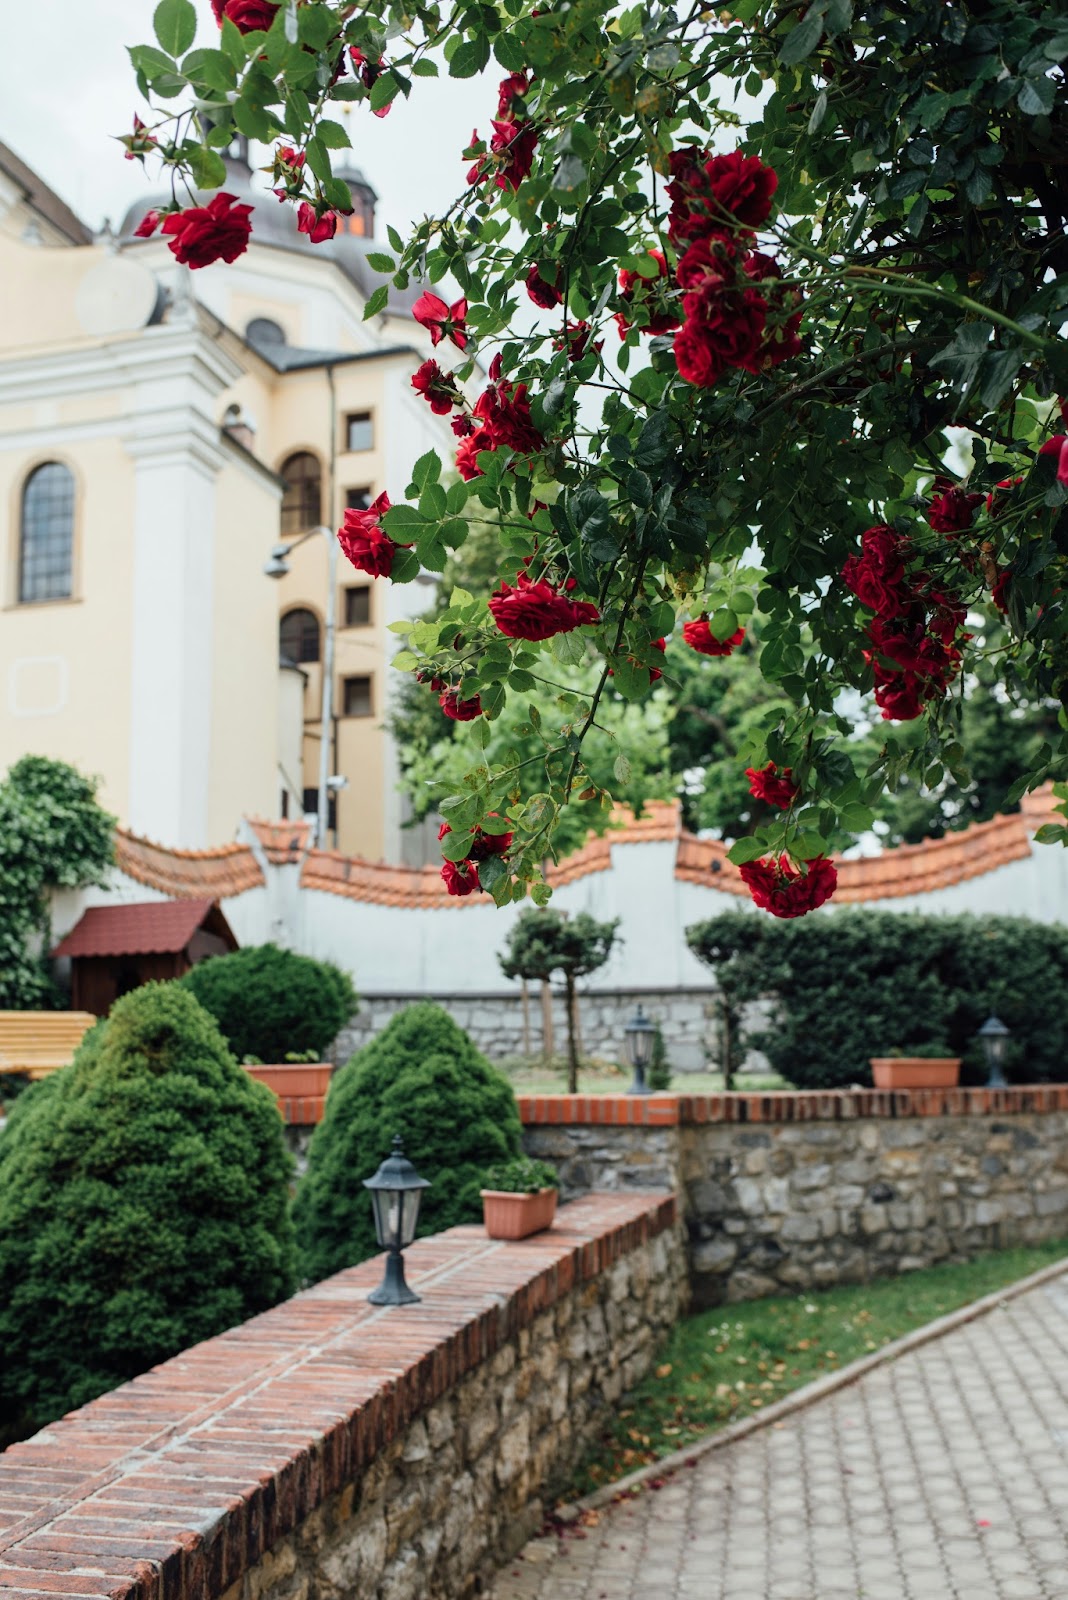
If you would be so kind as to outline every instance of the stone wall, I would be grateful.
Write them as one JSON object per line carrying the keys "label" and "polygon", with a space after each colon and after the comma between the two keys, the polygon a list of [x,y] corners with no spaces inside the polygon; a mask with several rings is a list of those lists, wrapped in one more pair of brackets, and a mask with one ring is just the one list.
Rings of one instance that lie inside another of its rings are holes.
{"label": "stone wall", "polygon": [[[711,986],[696,989],[590,989],[580,994],[578,1011],[582,1054],[595,1058],[618,1062],[623,1058],[624,1028],[640,1002],[648,1016],[661,1026],[671,1068],[678,1073],[704,1070],[717,1056],[717,1003]],[[492,1060],[540,1053],[543,1041],[540,985],[530,985],[525,1023],[521,991],[458,995],[454,992],[421,996],[442,1006],[472,1038],[480,1050]],[[360,1010],[338,1037],[333,1057],[340,1064],[384,1026],[398,1010],[413,1003],[413,995],[360,994]],[[553,1031],[556,1053],[566,1050],[566,1009],[563,994],[553,994]]]}
{"label": "stone wall", "polygon": [[0,1593],[15,1600],[62,1592],[127,1600],[464,1600],[535,1531],[579,1457],[597,1418],[643,1375],[686,1301],[684,1251],[670,1196],[589,1197],[562,1208],[552,1231],[515,1244],[489,1242],[481,1227],[464,1227],[418,1242],[407,1254],[409,1280],[423,1297],[420,1305],[377,1311],[365,1298],[381,1277],[381,1259],[345,1271],[247,1323],[178,1356],[0,1454]]}
{"label": "stone wall", "polygon": [[526,1149],[555,1163],[567,1194],[591,1188],[620,1191],[665,1184],[678,1190],[687,1232],[691,1288],[697,1305],[852,1283],[1012,1245],[1068,1238],[1068,1085],[1030,1089],[925,1091],[889,1095],[866,1091],[806,1095],[658,1096],[636,1106],[622,1097],[531,1097],[521,1101]]}

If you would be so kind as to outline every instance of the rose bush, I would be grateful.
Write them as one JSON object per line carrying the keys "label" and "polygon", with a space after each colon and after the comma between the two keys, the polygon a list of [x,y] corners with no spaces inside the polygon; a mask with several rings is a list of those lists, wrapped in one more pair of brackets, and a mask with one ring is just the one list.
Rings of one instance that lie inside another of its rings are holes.
{"label": "rose bush", "polygon": [[[515,834],[494,899],[548,898],[541,870],[566,807],[603,826],[613,797],[583,758],[607,697],[635,702],[676,691],[670,671],[653,680],[648,641],[680,634],[713,674],[745,640],[768,686],[767,709],[733,755],[738,771],[789,768],[795,795],[731,848],[769,909],[796,911],[827,897],[829,852],[869,825],[885,788],[970,782],[960,705],[966,689],[1068,709],[1068,449],[1055,399],[1068,393],[1068,260],[1061,189],[1050,177],[1065,135],[1068,29],[1057,13],[1024,0],[812,1],[806,7],[740,0],[726,12],[616,11],[586,0],[558,9],[512,0],[442,6],[386,0],[218,4],[219,35],[198,47],[191,0],[163,0],[155,14],[157,44],[132,49],[139,85],[159,109],[123,140],[128,155],[162,162],[202,192],[225,183],[220,151],[237,132],[275,145],[274,174],[284,201],[317,221],[352,207],[329,155],[350,142],[334,104],[378,115],[441,72],[472,83],[481,129],[457,155],[458,199],[368,259],[403,292],[417,280],[416,321],[462,356],[455,373],[425,372],[415,389],[453,425],[456,452],[419,458],[403,502],[384,511],[367,557],[393,583],[442,569],[479,517],[498,521],[501,561],[485,589],[412,624],[396,665],[436,683],[445,715],[475,721],[468,780],[439,804],[459,833],[506,812]],[[240,217],[202,219],[208,207],[175,206],[162,225],[193,266],[243,248]],[[543,750],[542,782],[532,792],[527,758],[484,761],[485,727],[521,696]],[[1068,780],[1068,733],[1058,726],[1022,765],[1007,801],[1048,778]],[[579,702],[561,691],[559,668],[588,664],[595,678]],[[754,108],[740,130],[723,84]],[[386,305],[385,284],[367,298],[368,318]],[[1040,837],[1068,841],[1060,823]]]}

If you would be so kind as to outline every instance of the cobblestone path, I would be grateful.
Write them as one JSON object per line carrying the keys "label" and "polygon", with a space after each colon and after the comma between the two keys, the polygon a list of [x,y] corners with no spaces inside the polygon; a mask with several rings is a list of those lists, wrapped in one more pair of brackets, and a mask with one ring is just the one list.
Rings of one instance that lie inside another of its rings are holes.
{"label": "cobblestone path", "polygon": [[635,1498],[603,1508],[597,1525],[563,1537],[537,1538],[498,1575],[491,1600],[1068,1600],[1068,1277],[1060,1277],[874,1372],[796,1415],[707,1456]]}

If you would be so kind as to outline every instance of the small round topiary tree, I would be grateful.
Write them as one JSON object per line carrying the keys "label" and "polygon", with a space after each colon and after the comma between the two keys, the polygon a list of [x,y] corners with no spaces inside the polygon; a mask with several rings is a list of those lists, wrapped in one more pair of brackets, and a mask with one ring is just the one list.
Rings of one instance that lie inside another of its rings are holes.
{"label": "small round topiary tree", "polygon": [[357,1008],[357,998],[348,974],[334,965],[267,944],[247,948],[199,963],[180,981],[214,1017],[239,1062],[250,1056],[262,1062],[281,1062],[289,1055],[312,1052],[321,1057]]}
{"label": "small round topiary tree", "polygon": [[72,1065],[21,1095],[0,1138],[0,1439],[25,1433],[189,1346],[265,1309],[293,1291],[295,1262],[287,1190],[292,1164],[273,1097],[232,1059],[212,1018],[177,983],[146,985],[125,996],[85,1039]]}
{"label": "small round topiary tree", "polygon": [[403,1135],[406,1152],[432,1186],[423,1193],[419,1233],[427,1234],[481,1218],[480,1192],[487,1167],[519,1154],[521,1130],[514,1094],[507,1080],[480,1054],[466,1033],[438,1006],[421,1002],[402,1011],[337,1073],[331,1085],[323,1119],[312,1138],[306,1174],[298,1191],[294,1213],[303,1266],[312,1282],[377,1252],[369,1197],[362,1184],[388,1155],[395,1132]]}

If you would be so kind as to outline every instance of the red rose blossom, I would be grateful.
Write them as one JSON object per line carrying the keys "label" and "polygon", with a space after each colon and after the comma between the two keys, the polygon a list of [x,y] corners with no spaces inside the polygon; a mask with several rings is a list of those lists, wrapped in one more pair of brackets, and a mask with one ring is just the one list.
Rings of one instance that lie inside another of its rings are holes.
{"label": "red rose blossom", "polygon": [[468,721],[473,720],[482,714],[480,695],[461,700],[456,691],[447,690],[439,696],[439,704],[446,717],[455,721]]}
{"label": "red rose blossom", "polygon": [[781,918],[794,918],[802,916],[822,905],[833,896],[837,883],[837,871],[833,861],[822,856],[808,862],[804,873],[793,866],[788,856],[784,854],[777,859],[764,858],[742,865],[739,872],[757,906]]}
{"label": "red rose blossom", "polygon": [[224,17],[228,18],[241,34],[246,34],[253,31],[269,31],[279,7],[275,0],[211,0],[213,11],[220,28]]}
{"label": "red rose blossom", "polygon": [[142,219],[134,231],[134,237],[145,238],[152,236],[160,225],[162,219],[159,210],[149,210]]}
{"label": "red rose blossom", "polygon": [[1039,457],[1054,457],[1057,463],[1057,482],[1068,487],[1068,435],[1060,434],[1052,437],[1043,444],[1039,451]]}
{"label": "red rose blossom", "polygon": [[909,541],[887,525],[877,525],[865,531],[862,537],[862,555],[847,558],[842,570],[842,576],[846,584],[863,604],[884,618],[903,614],[912,598],[904,583],[905,563],[911,552]]}
{"label": "red rose blossom", "polygon": [[478,425],[489,437],[491,448],[508,448],[524,455],[534,454],[544,448],[545,439],[533,423],[525,384],[514,385],[509,379],[500,378],[497,382],[489,385],[474,405],[472,414]]}
{"label": "red rose blossom", "polygon": [[467,434],[458,448],[455,460],[456,470],[462,478],[469,481],[480,475],[482,471],[477,459],[480,452],[495,449],[493,440],[485,429],[478,429]]}
{"label": "red rose blossom", "polygon": [[[514,193],[531,171],[539,135],[533,124],[504,120],[494,120],[492,124],[494,131],[487,154],[479,158],[468,171],[467,180],[469,184],[481,183],[492,175],[495,186],[502,189],[510,188]],[[479,143],[476,129],[472,136],[471,144]]]}
{"label": "red rose blossom", "polygon": [[249,219],[253,209],[249,204],[236,204],[236,196],[219,191],[206,207],[194,207],[168,214],[162,225],[162,233],[169,236],[169,246],[178,261],[195,269],[206,266],[220,259],[230,264],[247,249],[251,230]]}
{"label": "red rose blossom", "polygon": [[352,508],[346,509],[344,524],[337,534],[343,553],[354,567],[375,577],[390,577],[397,548],[411,548],[397,544],[381,527],[380,516],[391,507],[388,494],[384,492],[378,496],[369,508],[363,510]]}
{"label": "red rose blossom", "polygon": [[298,231],[308,235],[313,244],[324,242],[334,237],[339,219],[333,210],[327,209],[321,215],[317,214],[315,207],[305,200],[298,206]]}
{"label": "red rose blossom", "polygon": [[436,347],[446,335],[462,350],[466,349],[467,342],[465,324],[467,305],[466,298],[461,298],[450,307],[438,296],[428,291],[422,294],[412,308],[413,318],[429,330],[432,345]]}
{"label": "red rose blossom", "polygon": [[735,633],[725,640],[719,640],[711,633],[708,619],[703,617],[686,623],[683,629],[683,637],[686,644],[700,654],[717,657],[729,656],[745,639],[745,629],[740,627]]}
{"label": "red rose blossom", "polygon": [[718,381],[727,367],[739,367],[752,373],[760,372],[766,320],[766,302],[753,290],[738,292],[732,290],[722,295],[718,302],[707,301],[700,315],[690,315],[675,337],[674,350],[680,376],[699,387],[710,387]]}
{"label": "red rose blossom", "polygon": [[964,531],[972,526],[976,508],[982,504],[983,496],[979,493],[970,493],[945,478],[937,478],[933,487],[937,493],[927,510],[927,520],[934,531],[947,534]]}
{"label": "red rose blossom", "polygon": [[[651,249],[646,252],[658,266],[657,278],[649,279],[632,270],[624,269],[619,272],[619,286],[621,298],[629,304],[644,305],[653,300],[656,293],[654,286],[658,281],[670,275],[668,265],[662,251]],[[636,327],[639,333],[651,336],[668,332],[678,327],[680,319],[677,310],[673,307],[667,310],[654,311],[648,322]],[[615,316],[620,338],[624,338],[632,325],[625,312],[616,312]]]}
{"label": "red rose blossom", "polygon": [[530,85],[525,73],[512,73],[502,80],[499,87],[498,108],[497,114],[498,120],[517,120],[517,108],[515,102],[524,99],[528,92]]}
{"label": "red rose blossom", "polygon": [[746,768],[746,775],[750,781],[750,795],[782,810],[788,810],[801,791],[792,779],[792,769],[788,767],[780,769],[770,760],[763,769]]}
{"label": "red rose blossom", "polygon": [[[365,87],[370,91],[384,69],[385,63],[384,57],[380,57],[377,63],[371,63],[357,46],[351,46],[349,52],[354,70]],[[392,108],[392,101],[384,106],[376,109],[371,113],[380,119],[386,117]]]}
{"label": "red rose blossom", "polygon": [[991,600],[995,607],[1004,614],[1008,608],[1008,592],[1011,579],[1011,572],[1006,569],[1001,571],[991,591]]}
{"label": "red rose blossom", "polygon": [[481,888],[477,866],[472,860],[464,860],[459,862],[445,861],[441,868],[441,876],[449,894],[453,896],[464,897]]}
{"label": "red rose blossom", "polygon": [[549,283],[541,275],[536,264],[530,268],[525,281],[527,292],[531,300],[538,306],[544,309],[552,309],[561,304],[563,298],[555,282]]}
{"label": "red rose blossom", "polygon": [[[1016,476],[998,481],[994,490],[989,493],[986,498],[986,509],[993,516],[999,515],[1009,502],[1009,493],[1024,482],[1023,476]],[[998,494],[997,490],[1007,491],[1003,494]]]}
{"label": "red rose blossom", "polygon": [[[591,325],[585,319],[577,321],[568,321],[563,337],[553,337],[552,348],[557,351],[564,349],[566,344],[569,363],[577,361],[585,354],[591,331]],[[603,346],[603,340],[597,340],[592,348],[599,354]]]}
{"label": "red rose blossom", "polygon": [[[494,855],[503,855],[510,847],[514,836],[512,832],[497,834],[487,832],[477,825],[470,830],[473,837],[468,858],[471,862],[481,862]],[[452,831],[451,825],[444,821],[439,828],[438,837],[439,842]],[[497,817],[499,813],[491,812],[488,816]]]}
{"label": "red rose blossom", "polygon": [[412,387],[428,401],[434,414],[447,415],[462,398],[457,388],[453,372],[445,373],[434,359],[428,358],[411,378]]}
{"label": "red rose blossom", "polygon": [[524,570],[518,574],[514,588],[505,583],[489,598],[488,607],[500,631],[510,637],[534,641],[542,640],[600,620],[600,613],[592,603],[572,601],[544,579],[532,581]]}
{"label": "red rose blossom", "polygon": [[778,181],[776,172],[755,157],[745,157],[738,151],[714,156],[685,147],[672,153],[670,160],[671,180],[665,188],[672,203],[669,218],[669,237],[675,242],[699,238],[717,229],[728,227],[752,230],[768,219]]}

